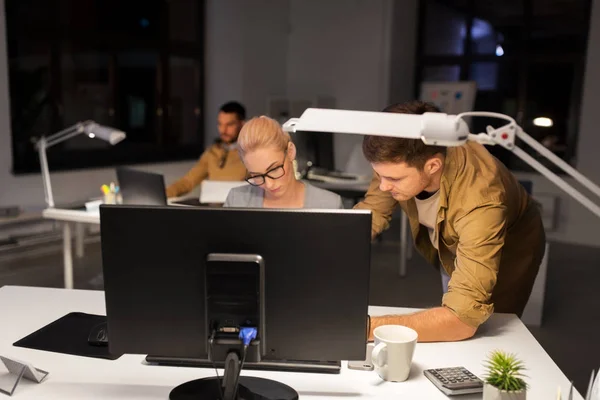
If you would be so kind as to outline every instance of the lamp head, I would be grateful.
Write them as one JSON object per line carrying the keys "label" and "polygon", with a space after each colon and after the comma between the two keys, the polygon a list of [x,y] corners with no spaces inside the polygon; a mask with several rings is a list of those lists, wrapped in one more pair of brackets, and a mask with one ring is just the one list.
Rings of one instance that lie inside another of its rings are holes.
{"label": "lamp head", "polygon": [[83,132],[91,138],[96,138],[101,139],[108,142],[112,145],[114,145],[125,139],[126,135],[124,131],[117,130],[113,128],[100,125],[94,122],[90,122],[83,125]]}
{"label": "lamp head", "polygon": [[327,109],[307,108],[300,118],[292,118],[283,124],[283,130],[289,132],[297,132],[302,131],[384,136],[411,139],[421,139],[425,144],[440,146],[460,146],[467,141],[469,133],[469,127],[463,119],[455,115],[449,115],[442,113],[411,114],[379,112]]}

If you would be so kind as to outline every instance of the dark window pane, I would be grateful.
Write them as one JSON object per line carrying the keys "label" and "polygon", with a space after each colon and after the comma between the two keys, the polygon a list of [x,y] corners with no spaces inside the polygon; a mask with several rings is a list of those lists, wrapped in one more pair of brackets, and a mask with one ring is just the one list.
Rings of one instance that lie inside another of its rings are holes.
{"label": "dark window pane", "polygon": [[436,81],[446,82],[451,81],[458,81],[460,77],[460,66],[456,65],[451,66],[433,66],[425,67],[423,73],[423,81],[429,82]]}
{"label": "dark window pane", "polygon": [[434,0],[429,0],[426,4],[425,31],[425,44],[424,55],[460,55],[464,54],[464,40],[466,36],[466,16],[464,12],[459,11],[455,8],[440,3]]}
{"label": "dark window pane", "polygon": [[563,53],[567,54],[580,53],[585,53],[589,22],[589,6],[588,1],[560,1],[534,0],[532,6],[532,19],[530,44],[529,49],[532,54],[552,54]]}
{"label": "dark window pane", "polygon": [[[573,98],[578,92],[574,92],[574,67],[571,63],[549,64],[530,64],[528,71],[528,98],[523,128],[533,137],[559,156],[565,159],[567,140],[572,120],[579,118],[570,106]],[[550,118],[553,122],[552,127],[542,127],[534,125],[534,119],[538,117]]]}
{"label": "dark window pane", "polygon": [[160,11],[161,1],[133,1],[111,0],[60,0],[60,15],[61,27],[73,35],[82,34],[107,35],[111,37],[121,36],[129,38],[155,40],[159,38],[161,27]]}
{"label": "dark window pane", "polygon": [[160,107],[157,86],[157,78],[158,54],[154,52],[131,51],[118,53],[116,70],[117,82],[117,118],[120,128],[127,132],[127,142],[156,143],[161,143],[160,129],[157,125],[157,121],[163,119],[163,111]]}
{"label": "dark window pane", "polygon": [[12,141],[13,147],[13,167],[18,170],[23,166],[33,163],[37,163],[37,155],[31,141],[32,137],[39,137],[52,132],[57,116],[58,108],[52,96],[51,61],[49,45],[41,42],[32,42],[22,38],[19,42],[9,40],[9,79]]}
{"label": "dark window pane", "polygon": [[55,15],[55,6],[52,1],[26,0],[5,0],[6,19],[7,31],[8,35],[11,39],[15,39],[15,35],[24,35],[30,37],[36,35],[41,37],[40,33],[46,33],[58,26],[55,18],[51,18]]}
{"label": "dark window pane", "polygon": [[175,41],[181,41],[199,43],[199,2],[196,0],[177,0],[168,2],[169,26],[169,39]]}
{"label": "dark window pane", "polygon": [[[64,47],[61,57],[61,85],[62,89],[61,98],[61,119],[64,126],[69,126],[77,122],[91,119],[101,124],[109,126],[113,125],[112,94],[109,78],[109,54],[91,51],[83,52],[71,52],[70,48]],[[109,147],[108,143],[98,140],[91,140],[83,136],[77,136],[61,145],[70,150],[104,148]]]}
{"label": "dark window pane", "polygon": [[473,54],[495,54],[501,57],[504,53],[501,41],[502,35],[496,32],[493,26],[488,22],[478,18],[474,18],[471,30],[471,39],[472,37],[471,48]]}
{"label": "dark window pane", "polygon": [[487,21],[496,27],[502,26],[521,25],[523,20],[524,12],[523,4],[526,3],[522,0],[505,0],[501,1],[493,0],[477,0],[473,2],[474,4],[474,13],[475,17],[483,19]]}
{"label": "dark window pane", "polygon": [[198,143],[199,138],[198,133],[200,112],[199,103],[200,97],[199,93],[200,83],[200,68],[196,60],[179,57],[171,57],[169,61],[170,75],[170,87],[171,89],[168,110],[169,118],[169,127],[167,135],[167,139],[171,142],[186,144],[193,143]]}
{"label": "dark window pane", "polygon": [[524,12],[523,7],[523,0],[503,0],[502,2],[490,0],[479,0],[474,2],[474,8],[473,13],[475,17],[473,23],[471,31],[472,37],[471,45],[473,54],[498,55],[514,56],[519,55],[523,44]]}
{"label": "dark window pane", "polygon": [[470,80],[475,80],[477,84],[477,91],[488,91],[497,89],[498,78],[499,68],[499,64],[495,62],[478,62],[471,64],[470,73]]}
{"label": "dark window pane", "polygon": [[125,131],[128,138],[117,146],[107,146],[104,142],[77,136],[55,146],[47,153],[51,170],[187,159],[196,159],[203,146],[202,84],[203,2],[194,0],[158,0],[136,1],[98,0],[5,0],[5,6],[11,111],[11,130],[13,149],[13,170],[17,173],[39,171],[37,154],[31,141],[32,136],[50,135],[71,126],[78,121],[91,120]]}

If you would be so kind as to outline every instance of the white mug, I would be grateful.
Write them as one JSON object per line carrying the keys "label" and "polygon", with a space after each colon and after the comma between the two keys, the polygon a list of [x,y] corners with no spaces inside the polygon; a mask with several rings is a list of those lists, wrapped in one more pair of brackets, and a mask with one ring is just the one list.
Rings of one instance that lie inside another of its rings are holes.
{"label": "white mug", "polygon": [[374,340],[375,346],[372,352],[372,362],[377,373],[383,380],[397,382],[405,381],[409,375],[413,356],[418,336],[417,332],[410,328],[399,325],[385,325],[374,328]]}

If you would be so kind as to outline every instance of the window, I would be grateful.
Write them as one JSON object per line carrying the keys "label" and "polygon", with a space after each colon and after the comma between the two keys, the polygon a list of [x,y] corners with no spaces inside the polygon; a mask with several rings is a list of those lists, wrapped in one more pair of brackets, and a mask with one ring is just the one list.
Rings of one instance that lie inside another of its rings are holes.
{"label": "window", "polygon": [[[482,0],[420,0],[420,44],[416,74],[418,82],[472,80],[478,83],[475,110],[498,112],[513,116],[526,132],[567,162],[574,162],[578,126],[579,104],[582,92],[582,82],[591,4],[589,0],[506,0],[502,1]],[[513,170],[530,170],[528,166],[502,148],[496,146],[488,148]],[[471,126],[473,131],[484,132],[487,125],[499,124],[497,120],[474,118]],[[552,119],[552,126],[538,126],[532,121],[540,116]],[[524,144],[523,148],[551,169],[556,168]]]}
{"label": "window", "polygon": [[39,171],[38,156],[32,143],[33,138],[54,133],[81,121],[89,119],[127,132],[127,139],[115,146],[81,136],[61,143],[48,151],[49,168],[56,170],[197,158],[203,147],[202,113],[203,103],[203,34],[204,2],[200,0],[156,0],[134,1],[100,0],[5,0],[6,14],[14,174]]}

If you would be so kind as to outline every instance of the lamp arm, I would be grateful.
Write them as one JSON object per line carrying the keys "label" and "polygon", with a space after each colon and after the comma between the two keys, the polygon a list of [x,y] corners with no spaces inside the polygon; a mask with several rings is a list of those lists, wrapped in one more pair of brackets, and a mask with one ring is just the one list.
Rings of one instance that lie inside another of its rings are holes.
{"label": "lamp arm", "polygon": [[92,121],[86,121],[84,122],[80,122],[74,125],[47,137],[43,136],[35,142],[35,146],[38,152],[43,183],[45,200],[48,207],[52,208],[55,206],[52,189],[46,151],[50,147],[77,135],[82,134],[84,126]]}
{"label": "lamp arm", "polygon": [[67,140],[75,136],[77,136],[83,133],[83,127],[77,127],[71,131],[64,134],[57,138],[46,138],[47,141],[46,146],[47,148],[50,147]]}
{"label": "lamp arm", "polygon": [[600,217],[600,206],[599,206],[559,176],[523,150],[514,144],[517,137],[534,149],[540,154],[556,165],[600,198],[600,187],[586,177],[522,130],[512,118],[502,114],[483,112],[467,112],[459,115],[459,117],[470,116],[481,116],[498,118],[506,120],[510,123],[498,128],[487,127],[487,133],[473,134],[469,134],[469,140],[476,141],[482,144],[493,145],[500,145],[510,151],[548,179],[580,203],[597,216]]}
{"label": "lamp arm", "polygon": [[597,216],[600,217],[600,207],[564,180],[519,147],[515,146],[512,152],[539,172],[549,180],[555,184]]}
{"label": "lamp arm", "polygon": [[517,137],[534,149],[543,156],[552,162],[600,198],[600,187],[563,160],[557,156],[544,146],[522,130],[521,128],[517,132]]}
{"label": "lamp arm", "polygon": [[79,122],[63,130],[46,137],[46,148],[48,148],[59,143],[69,139],[77,135],[82,133],[84,128],[88,124],[93,122],[91,121],[86,121],[82,122]]}
{"label": "lamp arm", "polygon": [[46,138],[42,137],[36,144],[39,156],[45,198],[48,207],[53,208],[55,204],[54,203],[48,164],[47,160],[46,151],[47,147]]}

